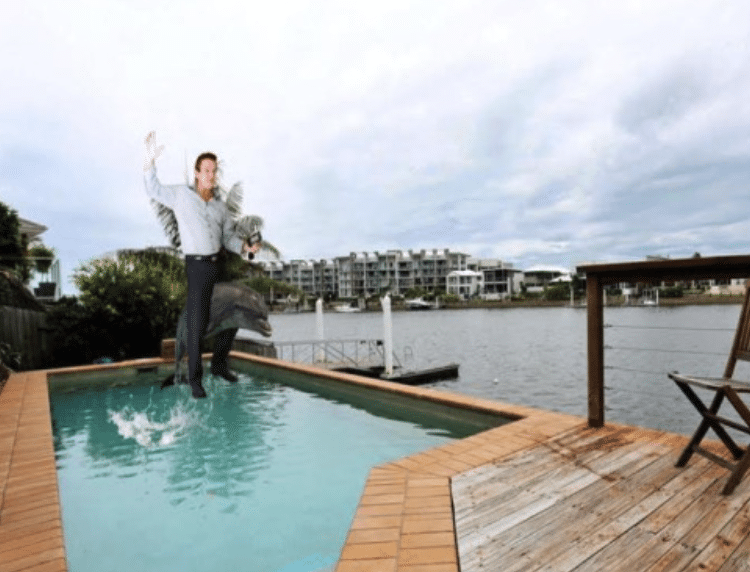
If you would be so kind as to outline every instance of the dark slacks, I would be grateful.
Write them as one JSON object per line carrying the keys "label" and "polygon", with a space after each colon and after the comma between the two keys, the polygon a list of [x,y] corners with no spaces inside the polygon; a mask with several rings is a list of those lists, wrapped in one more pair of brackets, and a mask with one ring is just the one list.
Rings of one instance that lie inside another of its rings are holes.
{"label": "dark slacks", "polygon": [[[196,260],[186,256],[186,269],[188,284],[187,309],[187,344],[189,381],[190,385],[200,384],[202,376],[201,341],[205,334],[209,319],[211,301],[214,285],[219,281],[220,273],[219,265],[216,261],[206,257]],[[215,336],[214,347],[214,354],[212,360],[212,371],[217,372],[225,371],[228,367],[227,360],[237,329],[228,329],[220,332]]]}

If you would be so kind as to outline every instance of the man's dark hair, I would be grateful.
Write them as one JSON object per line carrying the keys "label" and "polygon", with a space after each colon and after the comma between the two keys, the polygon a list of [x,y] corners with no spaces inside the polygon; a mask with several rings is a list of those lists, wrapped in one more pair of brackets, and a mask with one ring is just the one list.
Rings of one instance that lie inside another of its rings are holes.
{"label": "man's dark hair", "polygon": [[216,164],[218,164],[217,156],[211,152],[204,152],[197,157],[195,164],[195,172],[200,170],[201,163],[204,159],[208,159],[212,160]]}

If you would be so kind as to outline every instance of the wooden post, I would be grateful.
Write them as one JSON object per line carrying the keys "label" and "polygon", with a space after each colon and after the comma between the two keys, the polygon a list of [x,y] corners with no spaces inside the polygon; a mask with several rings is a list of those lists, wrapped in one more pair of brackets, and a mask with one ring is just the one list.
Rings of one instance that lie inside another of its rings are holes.
{"label": "wooden post", "polygon": [[588,422],[590,427],[602,427],[604,423],[604,360],[603,327],[603,300],[602,285],[597,274],[587,275],[587,317],[588,339]]}

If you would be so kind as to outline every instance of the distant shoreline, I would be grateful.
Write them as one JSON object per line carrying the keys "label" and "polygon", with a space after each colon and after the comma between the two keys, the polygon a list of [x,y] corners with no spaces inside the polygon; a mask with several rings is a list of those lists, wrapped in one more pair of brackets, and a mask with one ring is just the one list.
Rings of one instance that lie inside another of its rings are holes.
{"label": "distant shoreline", "polygon": [[[570,307],[570,300],[551,301],[545,300],[486,301],[481,300],[450,303],[441,303],[440,309],[460,310],[469,309],[496,309],[500,310],[518,308],[549,308]],[[660,298],[658,307],[700,305],[713,305],[742,304],[745,295],[719,295],[689,294],[679,298]],[[644,307],[637,301],[625,306],[624,296],[607,296],[607,307]],[[406,312],[435,311],[433,310],[410,310],[401,303],[395,302],[392,307],[393,311]],[[370,305],[361,312],[381,312],[380,304],[378,302],[377,306]],[[575,302],[575,309],[585,309],[585,298],[578,298]],[[326,306],[326,312],[334,312],[333,307],[341,302]],[[272,314],[283,313],[284,309],[273,309]],[[311,307],[302,311],[314,311]]]}
{"label": "distant shoreline", "polygon": [[[521,301],[476,301],[447,304],[443,304],[440,308],[451,309],[484,308],[489,309],[497,309],[527,307],[570,307],[570,301],[525,300]],[[691,294],[678,298],[659,298],[659,306],[711,305],[724,304],[741,304],[744,299],[744,295],[713,295]],[[607,307],[642,307],[638,300],[626,306],[623,296],[614,297],[608,296],[607,301]],[[576,307],[585,308],[585,298],[580,298],[575,301]]]}

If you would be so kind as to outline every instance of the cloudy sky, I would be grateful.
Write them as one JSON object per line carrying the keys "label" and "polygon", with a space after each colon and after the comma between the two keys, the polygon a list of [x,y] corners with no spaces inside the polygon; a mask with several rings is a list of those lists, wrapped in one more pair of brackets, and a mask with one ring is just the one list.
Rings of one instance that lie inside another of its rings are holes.
{"label": "cloudy sky", "polygon": [[167,243],[142,187],[143,138],[152,129],[166,149],[158,164],[162,182],[183,182],[186,166],[202,151],[212,149],[223,159],[224,183],[243,182],[245,211],[265,218],[264,235],[289,259],[330,258],[359,250],[448,248],[481,257],[500,258],[522,268],[541,263],[572,268],[583,262],[638,260],[652,253],[676,257],[750,252],[750,4],[747,0],[697,1],[502,0],[244,1],[43,0],[5,5],[0,23],[0,199],[26,218],[46,225],[45,242],[57,250],[66,280],[65,293],[76,293],[68,278],[79,264],[114,249]]}

